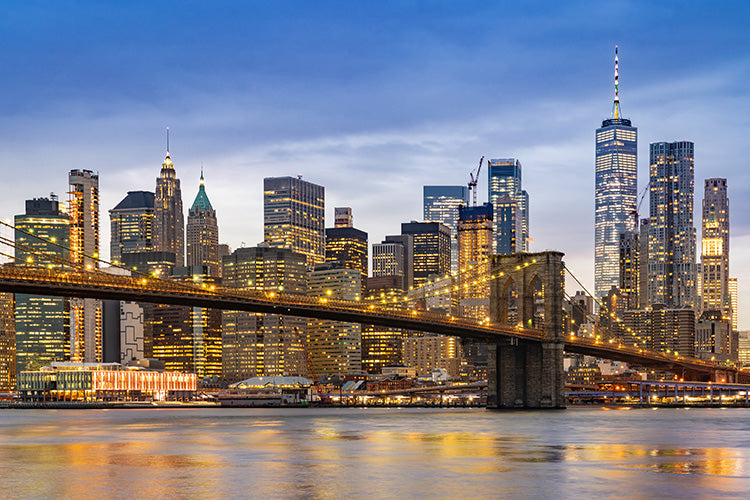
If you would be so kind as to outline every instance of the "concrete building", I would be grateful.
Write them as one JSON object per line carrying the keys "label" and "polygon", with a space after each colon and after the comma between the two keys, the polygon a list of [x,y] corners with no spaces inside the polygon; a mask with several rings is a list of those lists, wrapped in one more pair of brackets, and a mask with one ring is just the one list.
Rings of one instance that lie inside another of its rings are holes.
{"label": "concrete building", "polygon": [[627,231],[620,234],[619,273],[619,283],[618,287],[625,300],[625,309],[634,309],[639,307],[640,287],[640,239],[638,233],[631,231]]}
{"label": "concrete building", "polygon": [[[223,376],[233,382],[256,376],[293,375],[306,376],[308,371],[305,353],[305,344],[308,319],[290,316],[237,311],[222,311],[222,366]],[[223,286],[249,290],[278,293],[303,294],[307,293],[307,257],[289,249],[261,246],[250,248],[238,248],[231,254],[223,258]]]}
{"label": "concrete building", "polygon": [[676,352],[684,356],[692,356],[694,352],[695,328],[695,312],[691,309],[674,309],[661,306],[654,306],[649,308],[636,310],[628,310],[623,313],[623,325],[625,329],[625,336],[623,340],[627,343],[662,352]]}
{"label": "concrete building", "polygon": [[440,222],[449,228],[451,232],[451,273],[457,273],[459,268],[458,261],[458,247],[457,234],[459,219],[459,206],[467,206],[469,202],[467,186],[423,186],[423,220],[427,222]]}
{"label": "concrete building", "polygon": [[[363,371],[369,374],[381,374],[384,367],[399,365],[402,361],[402,340],[409,334],[402,329],[373,325],[362,325],[362,343],[361,354]],[[366,300],[376,303],[391,304],[395,301],[400,303],[406,295],[400,277],[394,276],[385,276],[381,277],[368,279]]]}
{"label": "concrete building", "polygon": [[361,274],[361,281],[364,291],[368,274],[368,237],[367,233],[353,227],[353,222],[351,209],[347,207],[338,207],[335,211],[339,226],[325,229],[326,240],[325,253],[325,262],[339,261],[345,268],[359,270]]}
{"label": "concrete building", "polygon": [[[362,374],[361,335],[361,328],[360,324],[326,320],[312,319],[308,321],[307,340],[307,352],[311,377],[316,378],[337,375],[341,376]],[[361,296],[361,273],[353,269],[345,269],[333,262],[317,266],[309,276],[309,295],[324,300],[359,300]]]}
{"label": "concrete building", "polygon": [[425,336],[423,337],[411,337],[403,339],[403,352],[402,356],[404,365],[416,368],[417,376],[430,375],[433,370],[442,368],[448,370],[448,374],[453,378],[459,375],[460,360],[462,356],[460,339],[456,337],[442,336]]}
{"label": "concrete building", "polygon": [[648,279],[650,304],[663,304],[672,308],[693,308],[697,305],[696,282],[697,275],[696,256],[696,230],[693,224],[694,186],[694,143],[687,141],[669,143],[663,142],[650,144],[650,207]]}
{"label": "concrete building", "polygon": [[9,391],[15,389],[16,381],[16,359],[15,336],[15,328],[14,305],[13,294],[9,293],[0,293],[0,391]]}
{"label": "concrete building", "polygon": [[153,250],[154,206],[154,193],[146,191],[129,191],[124,199],[109,211],[111,224],[110,261],[116,264],[122,263],[122,255],[142,252],[149,252]]}
{"label": "concrete building", "polygon": [[[68,208],[70,219],[70,258],[74,265],[91,269],[99,268],[99,200],[98,175],[88,170],[72,170],[69,174],[69,183],[70,187]],[[70,329],[71,333],[71,360],[75,362],[103,362],[103,356],[103,323],[102,300],[88,298],[72,298],[70,301],[71,317]]]}
{"label": "concrete building", "polygon": [[414,285],[413,274],[413,262],[414,240],[413,235],[394,235],[388,236],[379,244],[373,244],[372,265],[373,263],[372,276],[375,277],[396,276],[401,277],[404,290],[407,290]]}
{"label": "concrete building", "polygon": [[216,212],[213,208],[206,193],[203,173],[201,173],[199,191],[188,213],[186,230],[187,250],[187,263],[188,267],[197,266],[207,266],[209,276],[220,277],[221,262],[219,258],[219,232]]}
{"label": "concrete building", "polygon": [[160,175],[156,180],[153,237],[153,250],[159,252],[172,252],[175,256],[175,266],[180,267],[184,266],[185,247],[184,232],[185,228],[183,208],[180,185],[180,181],[176,176],[176,172],[167,147],[166,156],[161,168]]}
{"label": "concrete building", "polygon": [[442,277],[450,273],[450,229],[441,223],[435,222],[413,222],[401,224],[402,235],[411,235],[413,239],[412,267],[415,287],[423,285],[433,276],[438,276]]}
{"label": "concrete building", "polygon": [[325,261],[325,187],[305,181],[300,177],[273,177],[264,179],[264,241],[271,247],[288,248],[307,257],[308,269]]}
{"label": "concrete building", "polygon": [[738,358],[738,339],[737,332],[733,332],[731,325],[731,320],[723,315],[722,311],[704,311],[701,315],[696,325],[695,334],[695,355],[700,358],[721,361],[735,362]]}
{"label": "concrete building", "polygon": [[[16,368],[17,373],[24,370],[36,370],[54,361],[68,361],[70,357],[70,307],[68,298],[22,294],[15,294]],[[26,201],[24,214],[15,216],[15,258],[18,265],[49,267],[58,269],[65,268],[65,263],[69,261],[70,217],[63,212],[56,197],[51,195],[50,199],[38,198]]]}

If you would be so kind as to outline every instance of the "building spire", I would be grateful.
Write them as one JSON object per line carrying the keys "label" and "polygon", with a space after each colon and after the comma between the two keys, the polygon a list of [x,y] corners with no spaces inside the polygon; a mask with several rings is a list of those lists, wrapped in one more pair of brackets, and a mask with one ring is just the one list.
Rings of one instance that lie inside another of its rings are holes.
{"label": "building spire", "polygon": [[619,119],[621,114],[619,99],[619,87],[618,89],[619,82],[619,78],[618,67],[619,63],[618,54],[618,47],[616,44],[615,51],[615,58],[614,81],[614,88],[615,92],[613,108],[613,119]]}
{"label": "building spire", "polygon": [[166,128],[166,156],[169,157],[170,157],[169,148],[170,150],[169,143],[169,131],[170,129],[168,125]]}

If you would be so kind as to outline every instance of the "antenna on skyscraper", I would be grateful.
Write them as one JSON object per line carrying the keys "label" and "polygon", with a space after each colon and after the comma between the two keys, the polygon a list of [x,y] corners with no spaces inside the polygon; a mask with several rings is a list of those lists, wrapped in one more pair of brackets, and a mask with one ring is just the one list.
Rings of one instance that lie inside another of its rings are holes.
{"label": "antenna on skyscraper", "polygon": [[170,129],[168,125],[166,128],[166,148],[167,154],[169,157],[169,131]]}
{"label": "antenna on skyscraper", "polygon": [[618,68],[619,64],[618,51],[618,47],[616,44],[615,49],[615,58],[614,81],[614,87],[615,93],[614,102],[613,119],[619,119],[620,117],[619,92],[618,84],[619,86],[619,75]]}

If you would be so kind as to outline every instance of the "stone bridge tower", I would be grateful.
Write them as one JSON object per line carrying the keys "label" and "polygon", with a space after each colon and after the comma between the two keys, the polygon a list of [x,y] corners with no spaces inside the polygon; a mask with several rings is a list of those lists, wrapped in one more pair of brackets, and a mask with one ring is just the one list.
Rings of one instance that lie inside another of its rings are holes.
{"label": "stone bridge tower", "polygon": [[562,310],[564,290],[564,272],[563,253],[551,251],[536,253],[524,253],[508,255],[494,255],[490,257],[490,314],[492,322],[528,328],[543,330],[541,342],[512,338],[489,344],[487,407],[499,409],[514,408],[565,408],[563,356],[564,338]]}

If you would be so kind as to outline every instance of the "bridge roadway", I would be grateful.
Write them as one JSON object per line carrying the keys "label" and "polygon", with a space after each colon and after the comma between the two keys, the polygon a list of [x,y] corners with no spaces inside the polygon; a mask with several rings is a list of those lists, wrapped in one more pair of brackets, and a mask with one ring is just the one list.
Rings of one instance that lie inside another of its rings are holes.
{"label": "bridge roadway", "polygon": [[[442,334],[487,341],[506,341],[510,339],[543,342],[542,331],[506,325],[489,324],[439,313],[410,309],[391,304],[368,301],[345,301],[266,291],[247,291],[201,283],[176,282],[155,278],[120,276],[94,271],[44,269],[19,266],[0,266],[0,292],[121,300],[276,314],[350,322]],[[565,351],[631,363],[690,376],[712,374],[718,370],[735,373],[750,381],[750,373],[718,365],[709,361],[648,350],[607,341],[572,336],[565,338]]]}

